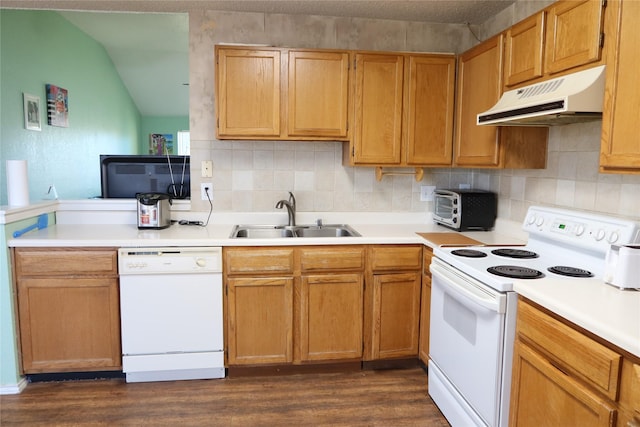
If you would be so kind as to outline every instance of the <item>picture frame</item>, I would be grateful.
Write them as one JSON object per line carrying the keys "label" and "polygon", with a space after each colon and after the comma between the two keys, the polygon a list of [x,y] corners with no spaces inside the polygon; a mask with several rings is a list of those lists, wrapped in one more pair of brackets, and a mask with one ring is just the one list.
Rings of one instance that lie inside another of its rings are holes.
{"label": "picture frame", "polygon": [[68,97],[68,90],[58,86],[50,84],[46,84],[47,102],[47,112],[48,124],[52,126],[63,127],[68,127],[69,123],[68,114],[69,116]]}
{"label": "picture frame", "polygon": [[40,97],[23,92],[23,100],[24,122],[24,126],[26,130],[38,131],[42,131],[41,122],[41,118]]}

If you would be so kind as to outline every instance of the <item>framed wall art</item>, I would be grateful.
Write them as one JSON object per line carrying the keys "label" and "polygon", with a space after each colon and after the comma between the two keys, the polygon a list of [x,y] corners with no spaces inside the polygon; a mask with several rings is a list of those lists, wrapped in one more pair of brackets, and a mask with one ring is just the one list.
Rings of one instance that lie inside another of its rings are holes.
{"label": "framed wall art", "polygon": [[47,112],[48,124],[52,126],[64,127],[68,127],[68,91],[60,87],[46,83],[47,103]]}
{"label": "framed wall art", "polygon": [[173,134],[166,134],[152,133],[149,137],[149,149],[148,154],[154,155],[158,155],[173,154]]}
{"label": "framed wall art", "polygon": [[25,93],[23,93],[24,124],[26,130],[41,131],[41,122],[40,101],[40,97]]}

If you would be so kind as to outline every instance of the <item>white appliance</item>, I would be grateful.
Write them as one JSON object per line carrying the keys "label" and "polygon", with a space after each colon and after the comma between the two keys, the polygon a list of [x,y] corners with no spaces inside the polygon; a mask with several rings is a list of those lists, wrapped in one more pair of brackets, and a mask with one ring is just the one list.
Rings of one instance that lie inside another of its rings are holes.
{"label": "white appliance", "polygon": [[196,379],[221,378],[225,377],[223,342],[222,252],[220,247],[119,248],[120,299],[123,366],[127,382],[162,381]]}
{"label": "white appliance", "polygon": [[448,420],[454,426],[508,426],[508,418],[517,297],[513,289],[513,281],[528,280],[603,280],[605,265],[605,258],[610,245],[637,242],[640,236],[639,226],[631,221],[579,212],[542,207],[530,207],[522,228],[530,234],[526,246],[499,247],[495,246],[449,247],[435,247],[431,266],[432,278],[432,292],[430,326],[430,352],[428,384],[429,394]]}
{"label": "white appliance", "polygon": [[568,124],[601,119],[604,95],[605,75],[605,66],[603,65],[505,92],[494,107],[485,112],[477,115],[477,125],[524,126],[547,126]]}

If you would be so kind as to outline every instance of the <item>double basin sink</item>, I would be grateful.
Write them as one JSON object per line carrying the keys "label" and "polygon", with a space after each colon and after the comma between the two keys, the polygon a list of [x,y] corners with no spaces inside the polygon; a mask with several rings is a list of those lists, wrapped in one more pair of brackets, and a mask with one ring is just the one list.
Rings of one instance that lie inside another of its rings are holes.
{"label": "double basin sink", "polygon": [[344,224],[330,224],[326,225],[299,225],[295,226],[275,225],[238,225],[234,226],[230,238],[248,238],[253,239],[276,238],[306,238],[337,237],[360,237],[360,234],[348,225]]}

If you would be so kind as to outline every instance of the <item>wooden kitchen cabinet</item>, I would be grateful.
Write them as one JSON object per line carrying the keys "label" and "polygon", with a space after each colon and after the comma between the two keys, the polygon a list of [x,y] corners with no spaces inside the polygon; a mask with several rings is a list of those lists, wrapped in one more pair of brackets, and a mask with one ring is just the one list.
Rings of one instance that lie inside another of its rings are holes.
{"label": "wooden kitchen cabinet", "polygon": [[504,82],[505,86],[511,86],[543,76],[544,42],[544,28],[546,11],[541,11],[512,26],[505,34],[505,55]]}
{"label": "wooden kitchen cabinet", "polygon": [[217,138],[226,139],[329,140],[348,140],[349,55],[348,51],[336,51],[226,46],[216,46],[216,86]]}
{"label": "wooden kitchen cabinet", "polygon": [[399,246],[395,245],[374,245],[369,247],[369,257],[367,269],[367,280],[371,285],[367,287],[365,319],[366,330],[365,339],[365,361],[418,356],[422,271],[422,245]]}
{"label": "wooden kitchen cabinet", "polygon": [[554,74],[588,64],[596,65],[601,59],[603,41],[604,9],[606,4],[606,0],[559,0],[546,9],[547,15],[546,19],[545,73]]}
{"label": "wooden kitchen cabinet", "polygon": [[16,248],[14,251],[18,306],[19,330],[23,372],[28,374],[41,373],[117,370],[121,369],[121,359],[118,280],[117,271],[117,253],[115,249],[77,248]]}
{"label": "wooden kitchen cabinet", "polygon": [[640,420],[640,371],[637,357],[622,352],[608,343],[594,338],[565,320],[521,299],[518,302],[517,327],[514,355],[509,426],[561,425],[602,426],[632,426]]}
{"label": "wooden kitchen cabinet", "polygon": [[224,259],[224,278],[227,291],[225,304],[227,321],[227,339],[228,366],[256,366],[270,364],[298,364],[331,361],[349,361],[362,359],[362,337],[365,249],[361,246],[323,246],[315,247],[301,246],[297,247],[227,247],[223,249]]}
{"label": "wooden kitchen cabinet", "polygon": [[433,255],[433,250],[429,247],[425,246],[423,249],[423,267],[422,284],[421,297],[420,320],[419,354],[419,358],[425,365],[428,364],[429,356],[429,338],[431,295],[431,273],[429,269]]}
{"label": "wooden kitchen cabinet", "polygon": [[454,158],[454,166],[463,167],[498,168],[544,168],[546,163],[548,128],[477,126],[477,114],[486,111],[494,105],[502,94],[503,46],[504,34],[499,34],[460,55],[458,59],[457,102],[456,114]]}
{"label": "wooden kitchen cabinet", "polygon": [[445,166],[451,164],[451,152],[453,129],[453,113],[455,69],[454,55],[422,55],[414,54],[361,52],[355,54],[355,69],[354,130],[351,143],[345,147],[345,161],[352,165],[387,166]]}
{"label": "wooden kitchen cabinet", "polygon": [[600,172],[623,173],[640,173],[640,139],[638,135],[638,128],[640,105],[640,82],[636,77],[637,71],[640,67],[640,33],[636,27],[640,21],[640,2],[611,0],[609,6],[617,24],[616,48],[608,50],[609,60],[607,66],[601,140],[600,167]]}

